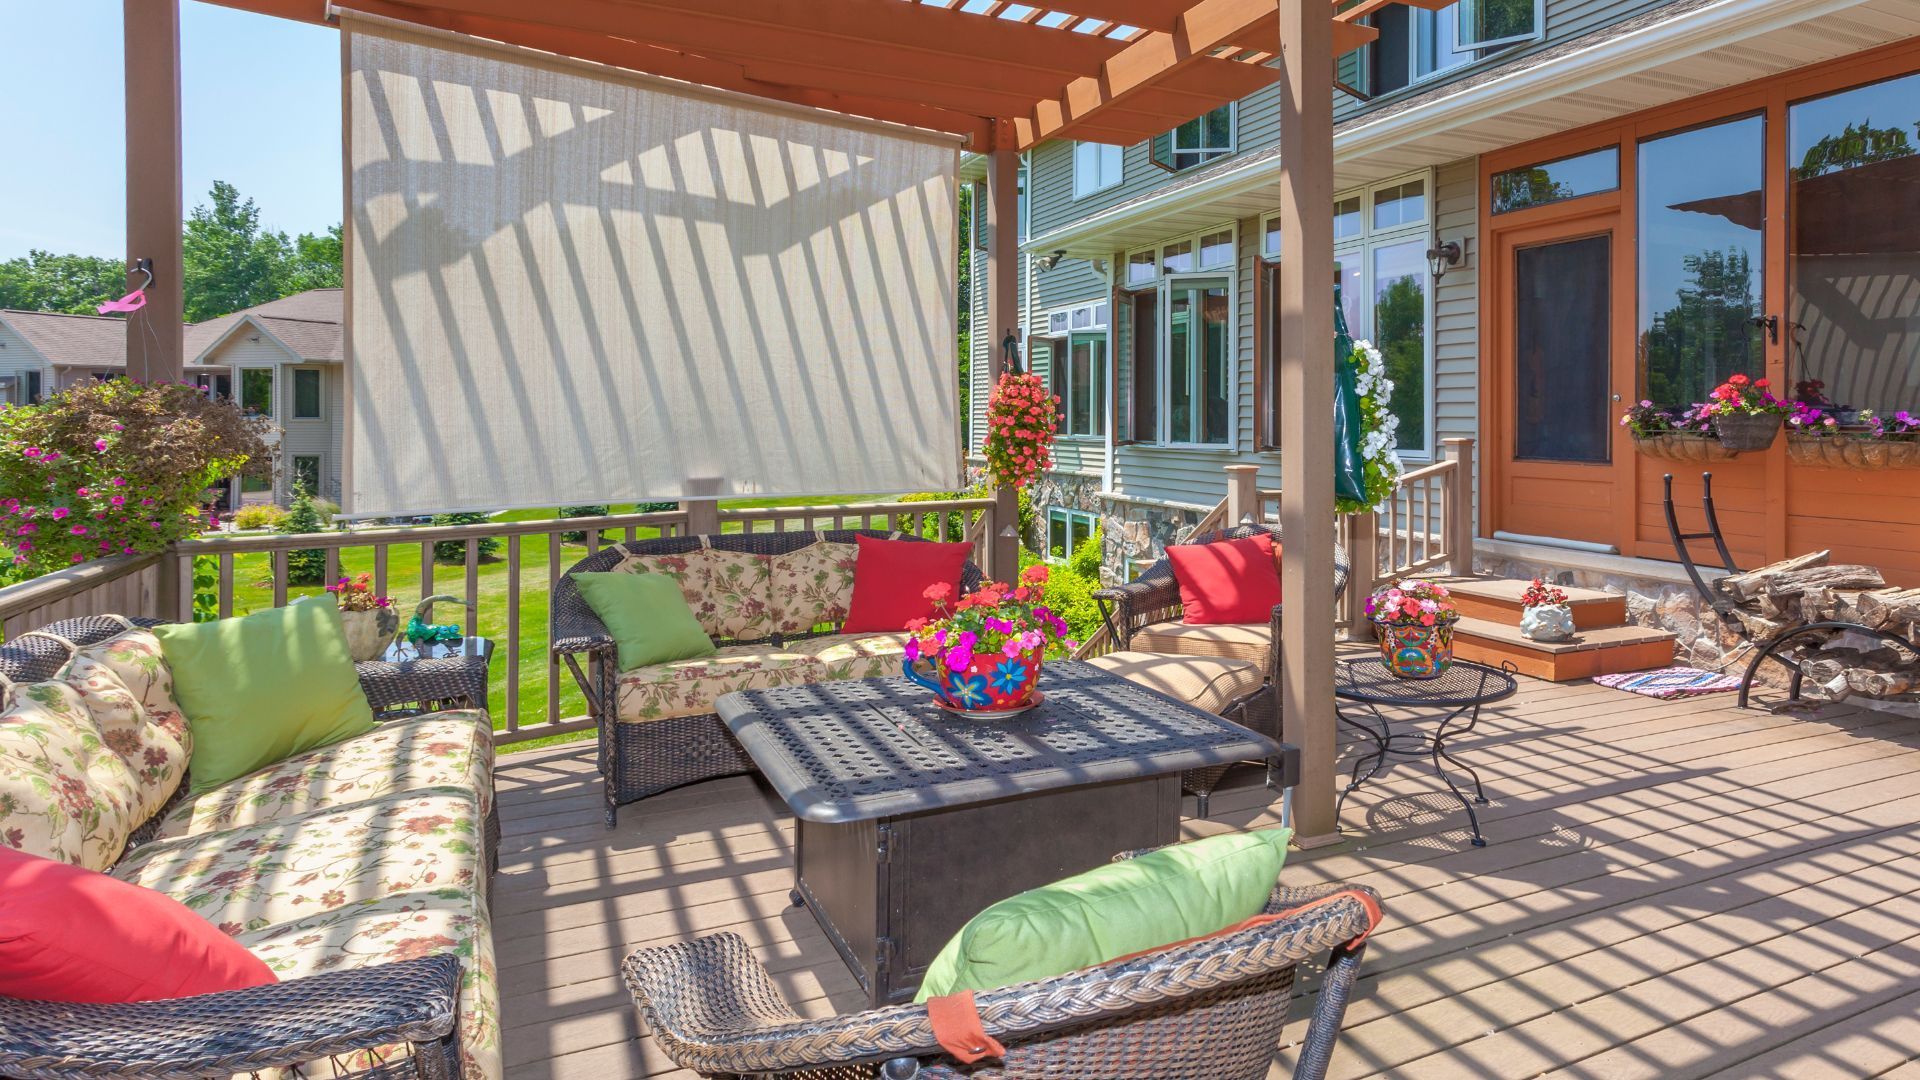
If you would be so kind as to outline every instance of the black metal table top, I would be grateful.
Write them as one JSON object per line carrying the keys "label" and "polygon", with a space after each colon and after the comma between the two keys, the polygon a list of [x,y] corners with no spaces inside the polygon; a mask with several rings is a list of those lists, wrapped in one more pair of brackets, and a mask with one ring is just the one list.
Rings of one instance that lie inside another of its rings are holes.
{"label": "black metal table top", "polygon": [[902,678],[838,681],[732,693],[720,698],[715,709],[797,817],[820,822],[850,822],[951,807],[1050,789],[1160,775],[1276,755],[1280,744],[1243,727],[1080,662],[1047,663],[1039,687],[1045,699],[1037,708],[1005,720],[973,720],[952,716],[934,705],[928,692]]}
{"label": "black metal table top", "polygon": [[1385,706],[1414,707],[1456,707],[1484,704],[1503,699],[1517,692],[1517,683],[1510,673],[1486,665],[1456,660],[1441,676],[1430,679],[1411,679],[1393,675],[1381,658],[1374,657],[1339,662],[1335,679],[1335,693],[1339,698]]}

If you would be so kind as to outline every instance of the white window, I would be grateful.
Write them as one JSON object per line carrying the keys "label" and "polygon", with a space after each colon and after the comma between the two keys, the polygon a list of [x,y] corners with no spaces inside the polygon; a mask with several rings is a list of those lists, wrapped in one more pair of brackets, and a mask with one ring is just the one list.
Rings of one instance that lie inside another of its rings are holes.
{"label": "white window", "polygon": [[1125,285],[1130,288],[1151,284],[1158,278],[1159,270],[1157,255],[1154,250],[1128,253],[1126,264]]}
{"label": "white window", "polygon": [[1099,523],[1091,512],[1061,508],[1051,508],[1048,513],[1048,556],[1051,560],[1064,562],[1070,559],[1077,548],[1091,541]]}
{"label": "white window", "polygon": [[1080,198],[1112,187],[1122,182],[1124,147],[1088,142],[1077,142],[1074,147],[1074,198]]}
{"label": "white window", "polygon": [[316,368],[292,368],[292,415],[294,419],[322,419],[322,372]]}
{"label": "white window", "polygon": [[1462,0],[1454,5],[1456,49],[1482,49],[1530,41],[1539,37],[1543,21],[1542,0]]}
{"label": "white window", "polygon": [[[1432,281],[1424,252],[1433,245],[1431,222],[1431,176],[1424,173],[1389,181],[1360,192],[1340,195],[1335,201],[1335,268],[1341,306],[1352,338],[1370,340],[1383,354],[1396,388],[1390,404],[1399,419],[1399,450],[1413,458],[1432,453]],[[1278,214],[1263,218],[1263,257],[1274,259],[1279,249]],[[1268,364],[1277,359],[1277,349],[1268,349]]]}
{"label": "white window", "polygon": [[1234,224],[1228,223],[1128,254],[1125,303],[1122,310],[1124,355],[1119,358],[1124,442],[1229,447],[1233,441],[1235,351],[1233,346],[1234,272],[1237,239]]}
{"label": "white window", "polygon": [[1180,171],[1232,154],[1234,150],[1234,105],[1229,103],[1184,123],[1170,131],[1168,166],[1175,171]]}
{"label": "white window", "polygon": [[1542,0],[1463,0],[1435,11],[1393,4],[1368,17],[1380,34],[1377,40],[1363,49],[1363,81],[1372,95],[1387,94],[1475,62],[1510,47],[1538,39],[1543,22]]}
{"label": "white window", "polygon": [[1108,385],[1108,303],[1099,302],[1049,314],[1049,337],[1046,341],[1050,390],[1059,397],[1062,416],[1060,435],[1072,437],[1103,438],[1106,433]]}

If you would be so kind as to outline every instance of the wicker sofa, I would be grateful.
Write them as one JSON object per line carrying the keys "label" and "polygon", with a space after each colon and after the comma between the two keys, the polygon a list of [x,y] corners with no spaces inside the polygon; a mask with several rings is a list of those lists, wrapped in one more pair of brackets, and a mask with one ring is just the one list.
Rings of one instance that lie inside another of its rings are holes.
{"label": "wicker sofa", "polygon": [[[0,1077],[182,1077],[258,1073],[313,1064],[318,1076],[338,1067],[372,1076],[420,1076],[496,1080],[503,1075],[485,887],[497,850],[490,723],[483,710],[436,711],[387,721],[367,734],[293,757],[197,797],[186,794],[191,734],[173,699],[170,674],[148,625],[108,616],[68,620],[16,637],[0,647],[6,713],[0,719],[0,816],[0,843],[86,866],[166,894],[225,930],[276,972],[281,982],[253,989],[136,1004],[81,1005],[0,998]],[[82,836],[50,810],[17,797],[52,760],[46,730],[65,747],[86,747],[57,778],[62,791],[85,789],[91,825]],[[442,699],[447,688],[423,683],[415,701]],[[394,701],[391,672],[383,696]]]}
{"label": "wicker sofa", "polygon": [[[918,539],[878,530],[775,532],[687,536],[631,541],[599,551],[578,563],[555,585],[552,598],[552,651],[579,681],[597,728],[607,827],[614,826],[618,807],[685,784],[754,771],[754,765],[713,709],[718,698],[728,692],[839,679],[879,677],[900,672],[904,634],[840,634],[851,596],[857,537]],[[677,578],[699,622],[720,649],[711,657],[618,671],[614,638],[581,595],[572,574],[617,570],[667,573]],[[962,593],[978,588],[984,577],[970,561],[962,572]]]}

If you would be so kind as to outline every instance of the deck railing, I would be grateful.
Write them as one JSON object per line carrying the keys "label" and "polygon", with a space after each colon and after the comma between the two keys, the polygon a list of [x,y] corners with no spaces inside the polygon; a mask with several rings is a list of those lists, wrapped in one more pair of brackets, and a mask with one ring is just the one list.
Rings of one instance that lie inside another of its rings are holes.
{"label": "deck railing", "polygon": [[[10,636],[65,617],[108,612],[178,621],[209,616],[225,617],[285,604],[344,574],[370,573],[376,593],[396,596],[405,619],[416,596],[450,595],[467,602],[462,613],[443,606],[434,612],[436,622],[461,621],[467,633],[488,636],[495,645],[489,706],[502,744],[579,731],[590,724],[577,689],[550,656],[548,602],[554,585],[571,566],[611,542],[705,531],[744,532],[876,529],[974,543],[978,565],[988,567],[995,503],[991,498],[717,510],[710,504],[686,504],[674,511],[465,525],[369,528],[294,535],[211,536],[181,542],[161,554],[101,560],[0,590],[0,624]],[[295,583],[301,552],[319,552],[320,579]]]}

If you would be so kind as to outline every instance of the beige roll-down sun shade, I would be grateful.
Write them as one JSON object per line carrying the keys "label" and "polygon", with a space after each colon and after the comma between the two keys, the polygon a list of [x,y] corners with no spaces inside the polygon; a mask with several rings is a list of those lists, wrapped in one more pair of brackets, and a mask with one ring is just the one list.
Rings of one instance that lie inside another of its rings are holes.
{"label": "beige roll-down sun shade", "polygon": [[956,380],[955,141],[952,137],[812,111],[519,50],[412,32],[350,17],[346,23],[350,389],[346,511],[357,516],[638,501],[689,496],[889,493],[957,487],[961,475]]}

